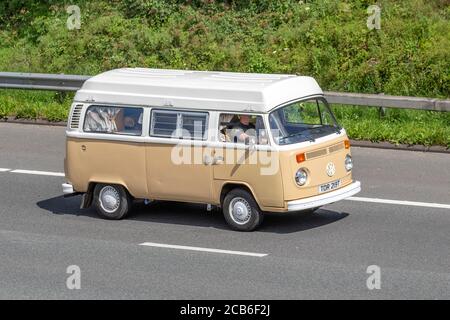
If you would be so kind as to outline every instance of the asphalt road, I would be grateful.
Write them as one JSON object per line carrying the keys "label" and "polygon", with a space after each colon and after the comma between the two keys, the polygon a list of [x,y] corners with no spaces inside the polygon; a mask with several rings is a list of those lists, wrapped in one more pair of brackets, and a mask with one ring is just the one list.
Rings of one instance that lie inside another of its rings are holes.
{"label": "asphalt road", "polygon": [[[44,174],[30,174],[11,171],[16,169],[63,172],[64,128],[0,123],[0,299],[86,299],[129,299],[332,299],[450,299],[450,163],[450,155],[373,149],[353,148],[355,164],[354,176],[363,183],[363,191],[356,196],[371,199],[360,201],[342,201],[322,208],[312,215],[269,215],[260,229],[249,234],[229,231],[220,212],[206,213],[205,206],[179,203],[158,202],[147,206],[138,203],[127,221],[106,221],[97,217],[94,209],[79,210],[79,197],[65,199],[60,195],[63,177]],[[144,242],[266,254],[257,256],[142,246]],[[81,271],[81,290],[69,290],[65,284],[69,275],[66,271],[69,265],[78,265]],[[366,272],[369,265],[380,266],[381,289],[369,290],[365,283],[370,275]],[[373,198],[419,202],[410,204],[369,202]]]}

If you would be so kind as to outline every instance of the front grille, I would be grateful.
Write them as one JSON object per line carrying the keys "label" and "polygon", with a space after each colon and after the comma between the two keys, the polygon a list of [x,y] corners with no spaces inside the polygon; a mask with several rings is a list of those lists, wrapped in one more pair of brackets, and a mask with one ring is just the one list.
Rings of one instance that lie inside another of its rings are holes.
{"label": "front grille", "polygon": [[308,160],[319,157],[325,155],[327,155],[327,148],[322,148],[324,149],[321,149],[309,152],[306,153],[306,159]]}
{"label": "front grille", "polygon": [[316,150],[308,152],[305,155],[307,160],[313,159],[319,157],[336,152],[341,150],[345,148],[344,142],[342,142],[332,146]]}
{"label": "front grille", "polygon": [[344,148],[345,146],[343,142],[340,143],[329,147],[329,153],[333,153],[338,151]]}

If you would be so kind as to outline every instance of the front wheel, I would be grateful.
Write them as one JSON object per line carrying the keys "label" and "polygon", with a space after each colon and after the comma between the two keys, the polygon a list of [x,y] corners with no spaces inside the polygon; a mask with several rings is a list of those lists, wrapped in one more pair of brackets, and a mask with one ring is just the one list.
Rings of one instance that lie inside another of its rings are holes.
{"label": "front wheel", "polygon": [[262,223],[263,215],[252,195],[244,189],[233,189],[224,198],[222,209],[226,221],[232,229],[240,231],[253,231]]}
{"label": "front wheel", "polygon": [[125,188],[119,185],[97,184],[94,190],[94,203],[98,213],[100,217],[111,220],[116,220],[123,219],[128,213],[130,209],[131,205],[131,198]]}

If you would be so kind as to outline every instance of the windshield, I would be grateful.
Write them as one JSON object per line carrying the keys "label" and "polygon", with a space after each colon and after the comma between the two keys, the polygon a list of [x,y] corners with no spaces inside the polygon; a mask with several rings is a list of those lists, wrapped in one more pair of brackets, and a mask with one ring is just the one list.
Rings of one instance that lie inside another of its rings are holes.
{"label": "windshield", "polygon": [[317,138],[331,134],[340,132],[340,128],[325,99],[321,98],[313,98],[306,100],[292,103],[273,111],[269,116],[269,122],[274,139],[277,144],[282,145],[291,144],[306,141],[313,141]]}

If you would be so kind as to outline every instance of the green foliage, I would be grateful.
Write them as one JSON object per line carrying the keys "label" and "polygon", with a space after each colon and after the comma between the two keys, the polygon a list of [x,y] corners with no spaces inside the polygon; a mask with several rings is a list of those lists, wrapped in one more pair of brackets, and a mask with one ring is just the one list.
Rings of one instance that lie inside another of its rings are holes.
{"label": "green foliage", "polygon": [[68,114],[68,107],[71,103],[71,99],[73,99],[73,93],[61,96],[61,94],[52,92],[36,92],[21,90],[4,90],[0,92],[0,119],[8,117],[27,119],[36,119],[40,118],[49,120],[50,121],[66,121]]}
{"label": "green foliage", "polygon": [[381,117],[377,108],[358,107],[354,106],[334,105],[333,110],[340,124],[344,127],[351,138],[359,140],[368,140],[376,142],[383,141],[387,141],[398,144],[419,144],[428,146],[433,145],[442,145],[450,148],[450,113],[427,111],[387,109],[385,117]]}
{"label": "green foliage", "polygon": [[[142,67],[274,73],[291,73],[314,76],[325,90],[433,97],[438,98],[450,97],[450,1],[398,0],[304,0],[141,0],[57,1],[10,0],[0,2],[0,70],[13,71],[79,74],[96,74],[109,69],[138,66]],[[448,117],[441,114],[421,116],[413,112],[390,110],[383,120],[368,110],[344,107],[342,120],[354,138],[384,139],[401,142],[414,141],[448,144],[448,122],[436,117]],[[53,114],[33,96],[42,97],[41,93],[14,94],[12,99],[0,91],[0,116],[10,109],[17,116],[30,117],[46,115],[55,119],[64,114],[58,106]],[[377,2],[381,7],[381,30],[370,30],[366,27],[367,7]],[[69,14],[65,11],[69,4],[77,4],[81,10],[81,30],[67,30],[66,23]],[[48,96],[45,105],[62,104]],[[412,129],[413,135],[404,134],[407,127]],[[24,103],[23,111],[18,111],[18,103]]]}

